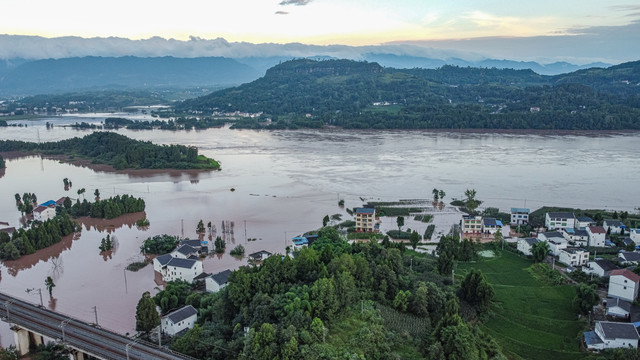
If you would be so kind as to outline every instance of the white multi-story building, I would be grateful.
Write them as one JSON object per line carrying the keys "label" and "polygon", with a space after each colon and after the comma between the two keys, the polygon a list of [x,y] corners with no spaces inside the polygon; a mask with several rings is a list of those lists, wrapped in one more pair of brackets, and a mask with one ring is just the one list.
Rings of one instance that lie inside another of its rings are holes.
{"label": "white multi-story building", "polygon": [[227,269],[219,273],[208,276],[205,280],[206,292],[218,292],[227,285],[230,274],[231,276],[231,271]]}
{"label": "white multi-story building", "polygon": [[630,302],[634,302],[637,296],[640,285],[640,276],[627,269],[617,269],[610,272],[608,295],[610,297],[619,298]]}
{"label": "white multi-story building", "polygon": [[603,221],[603,225],[604,229],[609,230],[610,230],[610,234],[620,234],[624,228],[625,229],[626,229],[625,225],[620,221],[618,220],[608,219]]}
{"label": "white multi-story building", "polygon": [[540,240],[536,238],[519,238],[517,242],[517,250],[521,252],[526,255],[532,255],[531,249],[533,245],[539,242],[540,242]]}
{"label": "white multi-story building", "polygon": [[464,239],[469,238],[474,239],[482,237],[482,217],[477,215],[463,215],[461,222],[461,237]]}
{"label": "white multi-story building", "polygon": [[163,281],[167,282],[177,280],[182,280],[193,284],[194,278],[203,273],[203,266],[201,261],[193,259],[185,259],[173,257],[161,268],[160,272],[162,275]]}
{"label": "white multi-story building", "polygon": [[576,221],[574,213],[564,212],[551,212],[545,214],[545,227],[549,230],[556,230],[564,228],[575,228]]}
{"label": "white multi-story building", "polygon": [[586,265],[589,258],[589,252],[583,249],[579,248],[564,248],[559,251],[559,262],[572,266],[582,266]]}
{"label": "white multi-story building", "polygon": [[604,247],[606,238],[606,230],[601,226],[587,226],[586,230],[589,236],[589,246],[596,247]]}
{"label": "white multi-story building", "polygon": [[43,206],[41,205],[33,209],[33,216],[34,220],[42,221],[43,222],[54,218],[56,214],[56,212],[55,207],[49,206]]}
{"label": "white multi-story building", "polygon": [[510,224],[513,225],[518,225],[527,224],[529,221],[529,217],[530,209],[526,208],[511,208],[511,217]]}

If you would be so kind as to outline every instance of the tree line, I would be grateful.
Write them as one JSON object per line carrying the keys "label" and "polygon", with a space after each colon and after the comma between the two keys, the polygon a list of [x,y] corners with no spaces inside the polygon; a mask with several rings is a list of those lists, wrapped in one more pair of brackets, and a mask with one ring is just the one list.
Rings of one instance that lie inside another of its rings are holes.
{"label": "tree line", "polygon": [[32,254],[39,250],[52,245],[61,241],[63,237],[80,230],[80,226],[76,223],[72,222],[68,214],[63,214],[41,223],[35,223],[33,227],[26,230],[21,228],[16,230],[10,237],[6,232],[0,232],[0,259],[7,260],[15,260],[24,255]]}
{"label": "tree line", "polygon": [[63,140],[56,142],[36,143],[11,140],[0,141],[0,151],[19,151],[40,152],[46,154],[55,154],[76,155],[88,158],[94,162],[108,164],[119,170],[124,169],[164,169],[168,168],[185,169],[219,169],[219,164],[214,160],[198,154],[198,148],[181,145],[155,145],[150,142],[134,140],[122,135],[111,132],[95,132],[80,138],[75,138]]}
{"label": "tree line", "polygon": [[120,216],[126,214],[144,211],[145,209],[145,201],[141,198],[136,198],[130,195],[125,194],[123,195],[117,195],[107,199],[101,200],[99,199],[92,203],[84,199],[81,203],[79,199],[68,210],[71,215],[75,217],[88,216],[95,218],[101,218],[112,219]]}
{"label": "tree line", "polygon": [[[240,358],[263,359],[315,359],[348,358],[393,359],[408,349],[426,358],[474,359],[500,357],[500,351],[495,342],[475,324],[477,314],[485,310],[492,297],[492,290],[480,272],[471,272],[457,295],[449,274],[438,274],[436,258],[407,251],[404,245],[387,241],[349,244],[339,236],[335,228],[325,227],[318,232],[319,237],[310,248],[303,249],[293,257],[271,256],[257,266],[245,266],[232,273],[227,286],[218,293],[191,293],[188,285],[178,283],[169,285],[153,299],[164,313],[185,305],[191,305],[199,309],[198,323],[183,336],[174,340],[171,345],[172,349],[199,358],[232,359]],[[394,331],[397,326],[411,326],[414,337]],[[357,324],[353,330],[345,331],[346,324]]]}

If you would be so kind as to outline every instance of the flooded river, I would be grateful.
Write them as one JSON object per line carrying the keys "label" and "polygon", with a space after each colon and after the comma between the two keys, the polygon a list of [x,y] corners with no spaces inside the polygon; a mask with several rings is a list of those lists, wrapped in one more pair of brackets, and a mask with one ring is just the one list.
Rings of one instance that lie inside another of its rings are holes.
{"label": "flooded river", "polygon": [[[197,173],[102,172],[34,156],[6,160],[7,168],[0,178],[0,221],[20,227],[20,214],[15,205],[14,193],[35,192],[40,202],[65,196],[78,198],[77,189],[86,188],[85,198],[93,200],[94,189],[99,189],[102,199],[120,193],[145,198],[146,213],[105,221],[81,220],[84,228],[79,235],[29,256],[0,265],[0,290],[33,303],[41,302],[38,293],[27,289],[42,289],[44,306],[90,322],[94,322],[96,306],[99,325],[123,333],[134,333],[136,304],[144,291],[157,292],[153,269],[149,266],[137,272],[125,271],[126,264],[143,259],[139,251],[142,241],[148,237],[165,233],[195,238],[197,221],[212,222],[220,235],[223,221],[234,222],[233,234],[229,234],[226,255],[208,257],[203,264],[206,272],[216,272],[246,264],[246,258],[239,260],[227,254],[235,245],[243,244],[249,253],[261,250],[283,252],[291,237],[321,226],[324,215],[342,214],[345,219],[350,217],[338,205],[338,199],[344,199],[346,207],[362,206],[362,199],[391,201],[401,199],[430,198],[432,188],[444,189],[447,199],[462,198],[465,189],[474,188],[485,205],[504,209],[527,206],[534,209],[545,204],[586,208],[606,208],[632,211],[640,205],[640,168],[635,165],[640,154],[640,133],[595,136],[577,135],[534,135],[413,131],[347,131],[341,130],[253,131],[222,128],[187,132],[118,130],[123,135],[160,144],[176,143],[197,146],[200,152],[221,161],[222,170]],[[64,117],[30,122],[28,127],[0,128],[0,139],[54,141],[86,134],[90,132],[58,127],[46,129],[45,120],[58,125],[77,121],[100,122],[105,116],[79,118]],[[108,234],[117,239],[116,249],[108,256],[100,255],[100,240]],[[13,343],[13,336],[3,322],[0,326],[0,343],[4,346]],[[50,275],[56,284],[51,297],[45,290],[44,279]],[[146,215],[150,222],[148,229],[138,229],[133,222]],[[69,178],[74,186],[66,192],[62,178]]]}

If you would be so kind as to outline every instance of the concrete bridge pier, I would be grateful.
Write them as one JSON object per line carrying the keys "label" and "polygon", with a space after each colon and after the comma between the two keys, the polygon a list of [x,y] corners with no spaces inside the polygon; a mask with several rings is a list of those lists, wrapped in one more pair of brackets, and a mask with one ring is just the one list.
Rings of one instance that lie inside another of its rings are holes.
{"label": "concrete bridge pier", "polygon": [[72,350],[69,355],[69,359],[72,360],[83,360],[87,359],[87,358],[83,352],[76,350]]}
{"label": "concrete bridge pier", "polygon": [[44,338],[40,335],[21,328],[15,325],[11,328],[14,332],[14,340],[18,351],[21,356],[26,355],[30,350],[31,346],[36,347],[44,343]]}

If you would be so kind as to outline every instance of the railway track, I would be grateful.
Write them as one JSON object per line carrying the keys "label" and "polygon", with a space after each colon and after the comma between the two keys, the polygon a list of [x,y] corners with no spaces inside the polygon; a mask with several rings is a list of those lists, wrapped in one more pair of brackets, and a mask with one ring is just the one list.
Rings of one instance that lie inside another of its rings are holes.
{"label": "railway track", "polygon": [[71,347],[93,356],[107,360],[152,360],[156,359],[179,360],[195,360],[194,358],[168,350],[140,340],[135,340],[84,322],[37,306],[4,294],[0,292],[0,312],[5,322],[15,324],[30,331],[62,342]]}

